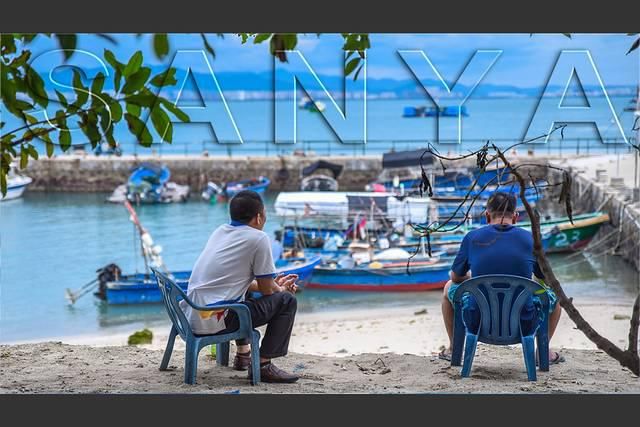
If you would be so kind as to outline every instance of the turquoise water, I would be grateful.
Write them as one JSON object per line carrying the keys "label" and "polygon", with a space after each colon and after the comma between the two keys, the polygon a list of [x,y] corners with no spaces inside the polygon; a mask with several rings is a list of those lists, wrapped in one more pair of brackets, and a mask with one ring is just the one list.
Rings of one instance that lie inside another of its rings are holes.
{"label": "turquoise water", "polygon": [[[362,134],[355,128],[349,128],[342,137],[345,143],[341,143],[320,114],[298,109],[297,116],[298,142],[294,144],[274,144],[274,101],[229,101],[229,108],[245,144],[217,144],[209,126],[197,123],[176,125],[172,144],[156,144],[152,150],[166,154],[201,154],[204,150],[217,155],[272,155],[299,150],[312,151],[323,155],[370,154],[381,153],[394,149],[399,150],[423,148],[426,142],[442,141],[437,148],[444,152],[477,148],[487,140],[492,140],[502,147],[508,146],[524,138],[539,101],[533,98],[477,99],[471,98],[464,103],[470,115],[462,119],[462,144],[443,143],[444,137],[438,135],[438,130],[449,135],[457,135],[457,119],[452,117],[434,118],[403,118],[402,113],[405,106],[430,106],[428,99],[392,100],[370,100],[367,104],[367,144],[361,144]],[[593,125],[572,124],[564,131],[564,139],[561,143],[558,132],[549,145],[535,145],[535,150],[560,149],[575,152],[578,144],[583,152],[587,147],[586,139],[599,138]],[[626,135],[633,135],[634,114],[623,110],[629,105],[630,97],[611,97],[612,105]],[[150,153],[151,149],[138,146],[132,142],[125,125],[116,127],[116,134],[125,154],[138,153]],[[612,139],[620,136],[616,126],[609,121],[612,117],[609,109],[595,112],[608,124],[602,131],[602,139]],[[557,111],[553,109],[539,112],[540,117],[550,127]],[[358,123],[363,123],[363,111],[358,111],[348,118]],[[590,151],[607,149],[600,142],[592,142],[589,146]],[[286,117],[278,126],[287,127],[293,126],[291,117]],[[84,140],[79,133],[73,144]]]}
{"label": "turquoise water", "polygon": [[[137,238],[123,206],[104,203],[105,194],[36,193],[28,191],[23,199],[0,203],[0,343],[54,337],[117,332],[121,330],[131,331],[142,325],[167,324],[162,305],[121,307],[105,305],[88,293],[71,308],[64,297],[64,288],[77,288],[94,278],[96,269],[114,261],[127,273],[142,270],[143,264],[137,253]],[[142,223],[151,233],[156,243],[162,245],[164,259],[171,270],[189,270],[215,227],[227,220],[226,204],[209,205],[194,198],[185,204],[151,205],[137,208]],[[556,256],[552,260],[569,295],[595,299],[629,301],[637,294],[638,274],[616,257],[599,257],[591,260],[579,255],[566,262],[564,257]],[[439,292],[395,294],[341,293],[308,290],[299,295],[299,311],[304,312],[397,306],[419,303],[437,304]],[[272,233],[279,225],[272,214],[265,230]],[[268,199],[269,207],[273,201],[272,194]]]}

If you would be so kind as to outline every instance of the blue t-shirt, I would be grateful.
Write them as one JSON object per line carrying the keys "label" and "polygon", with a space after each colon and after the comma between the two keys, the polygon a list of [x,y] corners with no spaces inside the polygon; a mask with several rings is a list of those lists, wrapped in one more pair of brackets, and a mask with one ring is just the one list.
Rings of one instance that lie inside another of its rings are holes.
{"label": "blue t-shirt", "polygon": [[459,276],[464,276],[470,269],[473,276],[492,274],[505,274],[519,276],[531,279],[533,272],[537,278],[544,278],[533,253],[533,238],[531,232],[512,225],[495,225],[491,224],[469,232],[464,238],[453,264],[451,270]]}
{"label": "blue t-shirt", "polygon": [[[543,279],[543,274],[533,253],[533,237],[530,232],[512,225],[497,225],[490,224],[470,232],[464,237],[451,269],[456,275],[463,276],[471,269],[472,276],[478,276],[492,274],[505,274],[519,276],[531,279],[533,273],[537,277]],[[480,317],[477,304],[474,297],[470,295],[464,301],[464,321],[468,328],[475,329],[479,326]],[[536,310],[533,299],[529,298],[523,308],[521,316],[523,330],[533,330],[537,323]]]}

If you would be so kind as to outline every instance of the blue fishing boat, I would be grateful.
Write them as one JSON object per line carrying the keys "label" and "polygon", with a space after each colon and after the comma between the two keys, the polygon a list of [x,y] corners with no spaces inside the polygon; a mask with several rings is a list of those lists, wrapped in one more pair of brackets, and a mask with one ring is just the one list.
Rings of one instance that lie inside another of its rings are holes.
{"label": "blue fishing boat", "polygon": [[114,203],[122,203],[126,200],[137,203],[160,203],[183,202],[189,198],[190,188],[188,185],[180,185],[169,181],[171,174],[169,168],[165,165],[157,165],[145,162],[134,168],[128,179],[127,184],[121,185],[117,187],[107,201]]}
{"label": "blue fishing boat", "polygon": [[236,194],[241,191],[246,190],[251,190],[261,194],[264,194],[268,188],[271,182],[267,177],[261,176],[258,178],[236,181],[227,183],[224,187],[224,193],[227,198],[232,198]]}
{"label": "blue fishing boat", "polygon": [[[106,283],[105,301],[111,305],[161,303],[162,297],[154,276],[150,274],[141,273],[137,274],[121,276],[119,280]],[[298,286],[303,287],[311,275],[313,270],[322,260],[319,256],[308,258],[300,258],[289,260],[280,260],[277,264],[276,274],[298,274]],[[191,271],[180,271],[171,273],[179,286],[186,292]]]}
{"label": "blue fishing boat", "polygon": [[388,292],[410,292],[434,290],[443,288],[449,278],[449,273],[452,263],[448,261],[428,263],[411,262],[407,269],[407,261],[402,261],[391,263],[384,263],[374,262],[352,267],[342,267],[336,264],[324,264],[315,268],[312,276],[305,287],[311,289],[319,289],[353,291]]}

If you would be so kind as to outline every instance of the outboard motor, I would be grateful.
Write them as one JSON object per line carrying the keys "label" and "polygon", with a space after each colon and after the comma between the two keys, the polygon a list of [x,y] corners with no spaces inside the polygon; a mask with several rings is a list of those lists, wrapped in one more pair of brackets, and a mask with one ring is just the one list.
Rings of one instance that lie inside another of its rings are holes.
{"label": "outboard motor", "polygon": [[122,273],[122,271],[120,267],[114,263],[111,263],[95,271],[98,273],[97,279],[99,283],[98,287],[98,291],[93,294],[104,301],[106,298],[106,284],[109,282],[118,281]]}

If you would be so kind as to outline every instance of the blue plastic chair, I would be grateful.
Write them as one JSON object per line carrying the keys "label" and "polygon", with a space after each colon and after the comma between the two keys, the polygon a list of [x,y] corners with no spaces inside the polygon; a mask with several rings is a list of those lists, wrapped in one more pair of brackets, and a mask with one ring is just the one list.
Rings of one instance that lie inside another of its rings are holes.
{"label": "blue plastic chair", "polygon": [[[486,275],[472,278],[462,283],[456,291],[453,298],[454,316],[454,333],[451,366],[460,366],[464,346],[464,362],[462,370],[462,377],[469,377],[478,341],[489,344],[502,345],[522,344],[526,369],[529,381],[536,381],[535,340],[536,338],[541,371],[549,371],[549,348],[548,325],[549,300],[546,292],[540,293],[541,287],[538,283],[522,277],[506,275]],[[521,314],[526,301],[535,294],[541,300],[540,320],[528,335],[522,335]],[[474,296],[480,313],[480,322],[476,331],[469,330],[463,319],[463,297],[466,293]]]}
{"label": "blue plastic chair", "polygon": [[198,335],[194,334],[186,317],[179,305],[181,298],[194,309],[202,311],[211,311],[212,307],[199,306],[193,303],[173,280],[166,275],[152,268],[154,274],[161,291],[165,307],[172,322],[172,326],[160,369],[162,371],[167,370],[176,337],[179,335],[186,343],[185,364],[185,372],[184,381],[188,384],[195,384],[196,378],[198,355],[203,347],[214,344],[216,345],[216,358],[218,366],[229,366],[229,341],[244,338],[250,339],[251,353],[252,385],[260,383],[260,376],[259,345],[260,333],[253,329],[249,308],[242,304],[234,304],[216,305],[214,309],[226,309],[233,310],[237,315],[240,325],[238,330],[230,333],[207,335]]}

